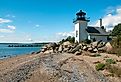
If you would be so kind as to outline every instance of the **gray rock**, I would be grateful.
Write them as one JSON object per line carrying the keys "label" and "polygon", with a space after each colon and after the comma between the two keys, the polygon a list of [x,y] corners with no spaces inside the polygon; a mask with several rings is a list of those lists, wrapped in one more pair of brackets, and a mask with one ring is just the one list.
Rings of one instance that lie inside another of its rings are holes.
{"label": "gray rock", "polygon": [[93,48],[96,48],[98,45],[98,41],[94,42],[91,43],[91,44]]}
{"label": "gray rock", "polygon": [[73,48],[71,48],[66,52],[71,53],[73,49]]}
{"label": "gray rock", "polygon": [[49,49],[52,48],[54,50],[57,46],[57,44],[55,43],[50,43],[45,46]]}
{"label": "gray rock", "polygon": [[45,52],[47,49],[48,48],[45,48],[41,49],[41,52]]}
{"label": "gray rock", "polygon": [[101,52],[105,52],[106,50],[106,48],[104,47],[98,48],[98,51]]}
{"label": "gray rock", "polygon": [[89,49],[87,48],[89,47],[85,46],[84,45],[83,50],[87,51]]}
{"label": "gray rock", "polygon": [[61,45],[66,46],[70,45],[72,44],[68,41],[65,42]]}
{"label": "gray rock", "polygon": [[64,48],[63,51],[66,52],[70,49],[68,48]]}
{"label": "gray rock", "polygon": [[31,52],[31,54],[35,54],[35,52]]}
{"label": "gray rock", "polygon": [[88,51],[92,52],[93,50],[94,49],[90,47],[89,49],[88,47]]}
{"label": "gray rock", "polygon": [[99,42],[97,47],[100,48],[105,46],[105,42]]}
{"label": "gray rock", "polygon": [[37,51],[36,54],[38,54],[42,51]]}
{"label": "gray rock", "polygon": [[105,48],[107,52],[108,52],[112,51],[113,47],[112,46],[108,41],[105,45]]}
{"label": "gray rock", "polygon": [[94,53],[98,52],[98,50],[99,49],[95,48],[93,50]]}
{"label": "gray rock", "polygon": [[57,53],[59,48],[60,47],[56,47],[54,51],[54,53]]}
{"label": "gray rock", "polygon": [[79,52],[82,52],[82,49],[79,49]]}
{"label": "gray rock", "polygon": [[77,50],[78,52],[80,48],[81,50],[81,45],[77,45],[71,52],[71,53],[75,53]]}
{"label": "gray rock", "polygon": [[63,50],[63,46],[61,44],[58,49],[59,52],[62,52]]}
{"label": "gray rock", "polygon": [[54,53],[54,51],[52,50],[48,50],[43,53],[47,54]]}
{"label": "gray rock", "polygon": [[81,55],[83,53],[81,51],[77,51],[76,50],[75,55]]}

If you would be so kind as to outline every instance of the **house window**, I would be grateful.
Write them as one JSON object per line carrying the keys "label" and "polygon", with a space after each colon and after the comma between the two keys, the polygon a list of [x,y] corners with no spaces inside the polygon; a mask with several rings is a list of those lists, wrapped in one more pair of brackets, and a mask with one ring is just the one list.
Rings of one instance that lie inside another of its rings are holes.
{"label": "house window", "polygon": [[76,29],[76,38],[78,35],[78,31]]}

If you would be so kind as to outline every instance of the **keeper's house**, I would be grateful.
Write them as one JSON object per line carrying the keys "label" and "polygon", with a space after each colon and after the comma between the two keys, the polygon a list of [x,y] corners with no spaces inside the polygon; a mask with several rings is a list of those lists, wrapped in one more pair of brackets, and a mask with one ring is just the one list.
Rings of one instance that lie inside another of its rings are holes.
{"label": "keeper's house", "polygon": [[81,10],[77,13],[76,12],[76,17],[73,22],[75,25],[75,42],[79,42],[83,41],[87,39],[94,41],[95,40],[96,41],[100,41],[101,40],[105,42],[107,42],[109,39],[109,33],[105,31],[107,30],[103,27],[105,26],[102,26],[102,19],[100,19],[100,27],[98,27],[88,26],[88,22],[91,20],[89,20],[85,17],[86,15],[86,13]]}

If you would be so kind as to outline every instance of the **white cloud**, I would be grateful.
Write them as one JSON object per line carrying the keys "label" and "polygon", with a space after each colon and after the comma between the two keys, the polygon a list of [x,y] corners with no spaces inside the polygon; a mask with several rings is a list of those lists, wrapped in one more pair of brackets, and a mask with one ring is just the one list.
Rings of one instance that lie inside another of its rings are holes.
{"label": "white cloud", "polygon": [[16,16],[8,14],[4,17],[8,17],[15,18]]}
{"label": "white cloud", "polygon": [[70,32],[64,32],[56,33],[55,39],[57,39],[54,41],[59,41],[68,37],[69,36],[74,36],[74,31]]}
{"label": "white cloud", "polygon": [[12,17],[14,18],[17,17],[13,15]]}
{"label": "white cloud", "polygon": [[64,37],[73,36],[74,36],[74,31],[72,32],[62,32],[56,34]]}
{"label": "white cloud", "polygon": [[1,35],[0,38],[4,38],[6,36]]}
{"label": "white cloud", "polygon": [[33,41],[32,38],[28,38],[28,41]]}
{"label": "white cloud", "polygon": [[8,29],[0,29],[0,33],[13,33],[15,31]]}
{"label": "white cloud", "polygon": [[[112,30],[114,26],[120,23],[121,23],[121,7],[117,7],[115,8],[111,8],[113,9],[109,11],[111,12],[102,18],[102,22],[103,26],[107,27],[106,28],[106,30]],[[93,25],[98,26],[100,25],[100,24],[99,20],[95,22],[97,23]]]}
{"label": "white cloud", "polygon": [[17,28],[15,26],[9,25],[6,27],[12,30],[15,30]]}
{"label": "white cloud", "polygon": [[8,23],[13,21],[12,20],[0,18],[0,24],[4,23]]}
{"label": "white cloud", "polygon": [[35,27],[39,27],[41,26],[37,24],[36,26],[35,24]]}

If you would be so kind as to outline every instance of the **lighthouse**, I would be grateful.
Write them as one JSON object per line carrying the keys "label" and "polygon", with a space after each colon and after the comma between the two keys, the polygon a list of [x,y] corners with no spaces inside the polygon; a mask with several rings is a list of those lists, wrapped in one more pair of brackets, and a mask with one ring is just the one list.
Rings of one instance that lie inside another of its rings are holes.
{"label": "lighthouse", "polygon": [[73,21],[75,29],[75,42],[80,42],[86,40],[88,38],[88,34],[86,30],[85,30],[87,27],[89,20],[87,20],[86,16],[85,18],[86,14],[86,13],[81,10],[80,11],[76,13],[76,17]]}

